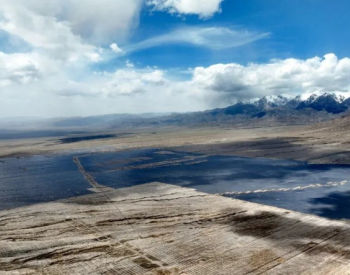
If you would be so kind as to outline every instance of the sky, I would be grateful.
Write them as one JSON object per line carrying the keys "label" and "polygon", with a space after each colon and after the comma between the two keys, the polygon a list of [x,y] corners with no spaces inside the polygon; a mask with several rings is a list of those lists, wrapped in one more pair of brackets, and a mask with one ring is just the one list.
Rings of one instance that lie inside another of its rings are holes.
{"label": "sky", "polygon": [[349,92],[350,88],[350,19],[348,15],[350,1],[344,0],[129,0],[0,0],[0,117],[57,117],[98,115],[116,113],[190,112],[228,106],[238,101],[270,95],[281,94],[296,95],[318,92]]}

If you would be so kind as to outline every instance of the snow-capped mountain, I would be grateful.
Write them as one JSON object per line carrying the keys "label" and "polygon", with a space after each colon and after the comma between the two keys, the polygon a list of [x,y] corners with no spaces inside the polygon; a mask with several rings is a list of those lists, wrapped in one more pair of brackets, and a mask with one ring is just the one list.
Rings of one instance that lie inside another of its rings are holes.
{"label": "snow-capped mountain", "polygon": [[350,95],[341,93],[315,93],[313,94],[305,94],[298,96],[278,95],[266,96],[259,99],[254,99],[242,101],[225,108],[219,108],[202,112],[189,113],[183,114],[174,114],[164,117],[138,121],[136,125],[221,125],[221,124],[246,126],[247,125],[266,125],[270,126],[277,125],[284,125],[307,124],[325,121],[335,118],[350,108]]}
{"label": "snow-capped mountain", "polygon": [[350,92],[331,92],[333,93],[325,92],[319,92],[315,93],[306,93],[299,96],[298,97],[303,101],[309,101],[310,103],[316,100],[321,97],[328,97],[333,99],[339,103],[341,103],[350,97]]}
{"label": "snow-capped mountain", "polygon": [[309,98],[305,100],[300,102],[296,109],[301,110],[299,109],[310,108],[319,111],[326,111],[330,113],[340,113],[345,111],[349,108],[342,103],[345,101],[345,97],[332,93],[325,93],[321,95],[312,94]]}
{"label": "snow-capped mountain", "polygon": [[292,99],[293,97],[289,95],[270,95],[260,98],[256,98],[248,100],[242,101],[243,104],[251,104],[257,106],[275,107],[282,106],[288,103],[288,101]]}
{"label": "snow-capped mountain", "polygon": [[268,109],[286,105],[291,99],[291,97],[288,97],[284,95],[268,95],[270,96],[265,96],[257,101],[256,100],[255,105],[259,107],[259,108]]}
{"label": "snow-capped mountain", "polygon": [[287,95],[273,95],[265,96],[260,99],[255,99],[247,101],[248,100],[240,102],[247,105],[253,105],[264,111],[279,107],[283,107],[294,108],[297,110],[308,108],[313,109],[317,111],[325,111],[331,113],[340,113],[346,111],[350,106],[350,93],[335,92],[333,93],[321,93],[305,94],[294,97]]}

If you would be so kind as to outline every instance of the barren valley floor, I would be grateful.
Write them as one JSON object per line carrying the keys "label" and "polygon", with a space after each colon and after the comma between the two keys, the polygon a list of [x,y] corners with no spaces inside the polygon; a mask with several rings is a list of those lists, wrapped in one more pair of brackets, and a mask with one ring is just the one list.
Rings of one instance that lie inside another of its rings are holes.
{"label": "barren valley floor", "polygon": [[[314,163],[350,164],[350,133],[348,124],[342,125],[341,121],[334,122],[330,121],[316,126],[287,126],[252,128],[222,127],[184,128],[170,127],[118,130],[105,132],[97,131],[78,135],[80,142],[69,142],[72,136],[54,137],[44,137],[32,139],[0,140],[0,157],[23,156],[37,154],[45,154],[55,152],[86,151],[111,151],[138,148],[172,148],[179,150],[209,154],[220,154],[255,157],[303,160]],[[92,140],[92,134],[98,137]],[[105,137],[99,139],[101,135]]]}
{"label": "barren valley floor", "polygon": [[332,221],[317,217],[203,193],[190,189],[159,183],[151,183],[146,185],[116,190],[105,189],[101,186],[98,193],[81,197],[0,212],[1,231],[0,240],[0,274],[149,274],[195,275],[210,274],[297,274],[338,275],[349,274],[350,266],[350,238],[349,234],[350,223],[345,221]]}
{"label": "barren valley floor", "polygon": [[[76,168],[90,186],[91,194],[60,200],[0,211],[0,274],[172,274],[177,275],[214,274],[350,274],[349,220],[336,221],[283,209],[243,201],[158,182],[118,189],[104,186],[93,180],[76,158]],[[140,129],[129,131],[112,131],[100,134],[103,138],[91,138],[92,133],[80,134],[77,141],[75,136],[49,137],[0,141],[1,166],[5,164],[8,158],[21,159],[26,156],[56,154],[64,156],[70,152],[82,155],[94,152],[110,152],[141,148],[155,148],[207,155],[226,155],[301,160],[313,163],[350,164],[350,134],[343,125],[325,124],[321,127],[303,126],[261,128],[232,128],[228,127],[194,128],[170,128]],[[73,181],[76,176],[73,172],[70,176]],[[121,161],[112,163],[124,166]],[[199,161],[199,159],[187,159],[187,161]]]}

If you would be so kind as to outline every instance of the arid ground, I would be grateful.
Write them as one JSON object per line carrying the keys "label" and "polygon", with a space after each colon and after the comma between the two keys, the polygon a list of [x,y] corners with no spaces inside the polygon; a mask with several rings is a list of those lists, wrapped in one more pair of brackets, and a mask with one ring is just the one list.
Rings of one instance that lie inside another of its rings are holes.
{"label": "arid ground", "polygon": [[[117,190],[100,185],[85,171],[79,160],[74,159],[80,172],[91,185],[94,194],[7,210],[0,212],[0,274],[153,274],[157,275],[230,274],[349,274],[350,260],[349,253],[349,221],[336,221],[286,210],[198,192],[194,190],[161,183],[153,183]],[[315,163],[350,164],[350,135],[346,121],[339,120],[315,126],[248,128],[214,127],[202,128],[150,128],[82,134],[77,136],[48,137],[32,139],[2,140],[0,144],[0,157],[23,157],[31,155],[69,152],[116,151],[138,148],[168,148],[211,155],[231,155],[302,160]]]}
{"label": "arid ground", "polygon": [[350,223],[343,221],[332,221],[322,218],[203,193],[190,189],[159,183],[152,183],[124,189],[112,190],[99,186],[96,194],[0,212],[0,274],[99,274],[162,275],[273,274],[344,275],[349,274],[350,263],[349,238]]}
{"label": "arid ground", "polygon": [[[252,128],[222,127],[188,128],[168,127],[107,131],[101,133],[105,135],[100,139],[101,132],[88,132],[69,139],[65,136],[33,139],[0,140],[0,157],[17,157],[36,154],[43,154],[66,151],[79,150],[109,151],[148,147],[159,148],[174,148],[180,150],[210,154],[222,154],[242,156],[303,160],[314,163],[350,164],[350,135],[348,117],[320,124],[309,126],[289,126]],[[99,135],[95,139],[91,139],[93,135]]]}

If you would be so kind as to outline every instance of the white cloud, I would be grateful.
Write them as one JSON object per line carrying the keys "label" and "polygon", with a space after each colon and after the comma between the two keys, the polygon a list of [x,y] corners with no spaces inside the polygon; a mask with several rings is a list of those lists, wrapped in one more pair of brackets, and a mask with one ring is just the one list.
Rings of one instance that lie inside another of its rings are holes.
{"label": "white cloud", "polygon": [[56,18],[48,16],[43,16],[35,13],[21,6],[3,5],[0,9],[2,12],[3,17],[0,23],[0,29],[1,29],[13,35],[20,37],[34,47],[37,48],[46,50],[53,58],[68,61],[75,61],[81,57],[85,57],[93,61],[98,61],[100,57],[96,47],[88,44],[84,43],[80,37],[73,34],[71,30],[70,25],[65,22],[59,22]]}
{"label": "white cloud", "polygon": [[105,86],[101,87],[104,94],[110,97],[114,97],[120,95],[133,95],[145,92],[145,88],[141,79],[141,76],[135,71],[119,70],[110,76],[111,80],[110,79]]}
{"label": "white cloud", "polygon": [[146,4],[152,7],[156,10],[163,11],[168,11],[169,13],[186,14],[184,15],[191,14],[198,15],[202,18],[208,18],[212,16],[216,13],[221,11],[220,4],[225,0],[149,0]]}
{"label": "white cloud", "polygon": [[52,62],[52,60],[44,56],[34,52],[30,53],[19,53],[7,54],[0,51],[0,86],[6,86],[20,84],[27,84],[31,82],[39,81],[40,79],[54,75],[60,73],[61,67],[59,64]]}
{"label": "white cloud", "polygon": [[[2,93],[2,104],[0,110],[0,115],[7,114],[19,115],[17,105],[21,107],[20,112],[35,115],[47,114],[51,116],[58,115],[85,115],[122,112],[135,113],[141,112],[188,111],[195,111],[229,105],[237,99],[243,99],[260,97],[266,95],[283,93],[296,95],[306,93],[323,91],[333,92],[337,91],[350,92],[350,58],[339,59],[333,54],[329,54],[322,58],[315,57],[307,60],[290,59],[280,60],[273,60],[266,64],[249,64],[245,66],[237,64],[218,64],[207,67],[198,67],[192,70],[193,77],[189,80],[174,80],[170,73],[156,68],[135,69],[126,67],[113,73],[97,73],[84,80],[72,81],[64,74],[59,74],[55,69],[51,74],[47,74],[49,63],[32,56],[23,54],[19,56],[1,54],[0,59],[0,85],[7,85]],[[67,100],[60,100],[70,96],[68,111]],[[52,109],[45,108],[46,104],[51,104]]]}
{"label": "white cloud", "polygon": [[7,86],[13,84],[25,84],[37,80],[41,77],[41,72],[38,63],[30,55],[22,54],[10,54],[10,55],[0,52],[0,86]]}
{"label": "white cloud", "polygon": [[123,52],[124,51],[120,48],[119,47],[116,43],[112,43],[110,46],[110,49],[114,52],[118,54],[122,54]]}
{"label": "white cloud", "polygon": [[161,70],[155,70],[153,71],[142,75],[142,80],[144,83],[158,85],[163,85],[169,83],[169,82],[165,77],[165,72]]}
{"label": "white cloud", "polygon": [[[318,92],[350,92],[350,58],[338,59],[334,54],[302,60],[297,59],[273,60],[266,64],[218,64],[207,67],[198,67],[190,71],[193,75],[189,80],[174,80],[180,75],[171,75],[171,70],[165,71],[155,67],[140,69],[127,59],[124,66],[113,73],[91,73],[91,71],[110,64],[106,63],[92,68],[92,63],[107,57],[113,57],[149,48],[172,44],[184,44],[216,50],[238,47],[269,37],[269,33],[262,33],[222,27],[196,27],[179,28],[167,34],[154,37],[129,46],[125,42],[132,29],[137,26],[140,10],[145,0],[84,0],[84,4],[79,0],[52,0],[48,1],[26,0],[1,0],[0,13],[0,28],[13,37],[18,37],[31,45],[22,53],[0,53],[0,77],[1,95],[0,116],[9,115],[85,115],[124,112],[181,111],[194,111],[228,104],[235,99],[253,98],[271,94],[298,94]],[[157,9],[182,14],[196,14],[202,17],[209,17],[220,10],[220,1],[153,0],[147,2]],[[109,47],[103,52],[99,46]]]}
{"label": "white cloud", "polygon": [[[62,116],[86,115],[123,112],[139,113],[137,112],[167,111],[176,105],[179,111],[189,111],[194,105],[184,101],[188,96],[183,93],[176,93],[181,83],[172,82],[167,79],[164,71],[148,68],[141,70],[133,68],[129,60],[124,67],[113,73],[92,73],[91,63],[106,57],[113,58],[112,52],[119,54],[123,53],[118,44],[126,44],[123,40],[127,38],[131,31],[138,23],[138,17],[143,0],[132,0],[128,1],[120,0],[84,0],[84,4],[79,0],[52,0],[48,1],[26,0],[2,0],[0,8],[0,28],[10,37],[17,37],[26,42],[26,48],[21,49],[21,53],[6,53],[0,52],[0,81],[1,91],[0,116]],[[110,50],[103,51],[100,46],[110,45]]]}
{"label": "white cloud", "polygon": [[229,98],[252,98],[272,94],[279,94],[283,93],[292,94],[299,94],[307,92],[315,92],[350,91],[350,58],[339,59],[333,54],[327,54],[322,58],[316,57],[305,60],[294,59],[274,60],[267,64],[251,64],[244,66],[237,64],[218,64],[205,68],[200,66],[194,70],[193,79],[193,83],[200,88],[204,90],[216,93],[218,97]]}
{"label": "white cloud", "polygon": [[[75,96],[92,97],[90,96],[99,97],[107,97],[114,98],[122,96],[133,96],[167,88],[167,87],[170,82],[165,75],[166,72],[161,70],[148,68],[140,70],[126,68],[124,69],[119,69],[112,73],[105,72],[95,74],[95,77],[86,82],[63,81],[64,84],[59,85],[55,90],[55,93],[62,96],[68,96],[72,97]],[[162,96],[161,92],[158,96]],[[173,85],[177,85],[175,82]]]}
{"label": "white cloud", "polygon": [[127,60],[126,63],[126,67],[131,68],[133,68],[135,65],[131,62],[129,61],[131,60]]}
{"label": "white cloud", "polygon": [[164,75],[164,71],[151,69],[141,70],[120,69],[114,73],[110,73],[104,74],[104,77],[98,83],[98,87],[97,89],[101,90],[104,96],[112,97],[116,97],[122,95],[133,96],[133,95],[145,93],[155,89],[156,88],[167,83],[167,81]]}
{"label": "white cloud", "polygon": [[269,33],[260,33],[243,30],[234,30],[222,27],[190,27],[177,29],[165,35],[158,36],[145,40],[130,46],[125,50],[131,52],[149,48],[161,46],[169,44],[188,44],[208,48],[214,50],[219,50],[237,47],[245,45],[261,39],[269,37]]}
{"label": "white cloud", "polygon": [[1,0],[1,7],[12,7],[19,6],[25,8],[38,15],[55,18],[60,22],[65,22],[69,24],[74,34],[93,44],[109,43],[113,40],[123,41],[130,36],[130,31],[138,25],[140,11],[143,5],[143,0],[90,0],[63,0],[51,0],[47,1],[29,0]]}

